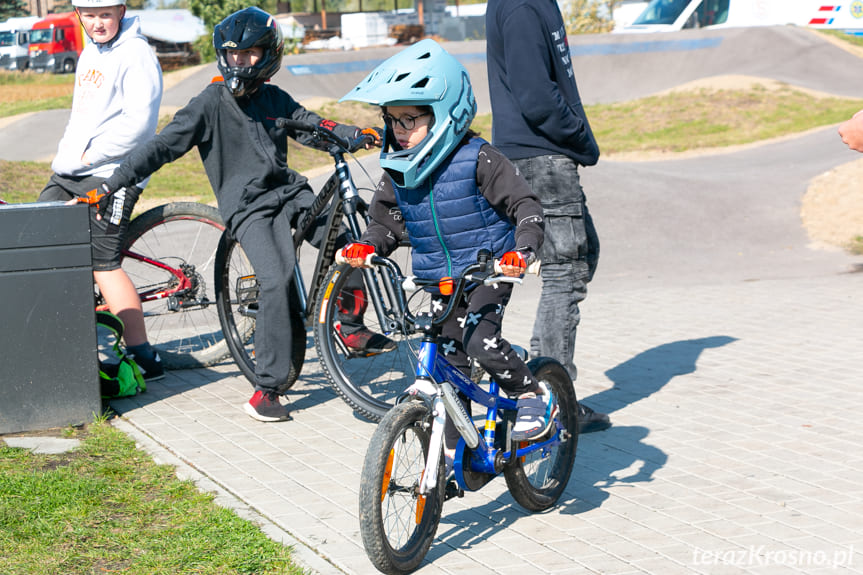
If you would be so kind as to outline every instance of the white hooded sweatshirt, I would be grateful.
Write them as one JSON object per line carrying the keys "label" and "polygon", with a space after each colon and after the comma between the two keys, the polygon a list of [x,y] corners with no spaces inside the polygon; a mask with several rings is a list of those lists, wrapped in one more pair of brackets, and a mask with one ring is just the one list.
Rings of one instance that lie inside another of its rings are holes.
{"label": "white hooded sweatshirt", "polygon": [[[138,17],[122,19],[120,31],[113,41],[102,45],[88,41],[77,63],[72,112],[52,165],[53,171],[59,175],[74,176],[94,175],[108,178],[134,148],[152,138],[156,130],[162,93],[162,74],[155,53],[141,33]],[[141,188],[146,181],[138,184]]]}

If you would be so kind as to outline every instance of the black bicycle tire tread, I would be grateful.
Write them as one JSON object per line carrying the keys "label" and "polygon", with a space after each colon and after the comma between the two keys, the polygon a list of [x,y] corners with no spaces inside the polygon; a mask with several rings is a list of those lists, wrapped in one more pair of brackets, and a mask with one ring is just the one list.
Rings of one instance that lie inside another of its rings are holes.
{"label": "black bicycle tire tread", "polygon": [[[565,473],[557,479],[557,484],[550,489],[540,490],[534,487],[526,477],[520,463],[515,467],[504,468],[504,477],[510,492],[516,502],[527,510],[533,512],[543,511],[555,505],[565,490],[571,476],[576,455],[578,435],[577,405],[574,387],[565,369],[559,362],[547,357],[539,357],[528,362],[528,366],[537,379],[545,379],[554,385],[561,417],[566,424],[570,436],[561,448],[567,450],[558,456],[564,458],[563,463],[566,467]],[[557,386],[552,378],[559,380]]]}
{"label": "black bicycle tire tread", "polygon": [[[426,502],[426,513],[432,513],[422,531],[410,538],[418,537],[409,550],[399,553],[392,549],[388,543],[381,513],[380,494],[382,479],[381,466],[386,460],[392,445],[401,434],[402,430],[428,417],[428,406],[415,400],[396,405],[388,411],[377,427],[368,445],[361,474],[359,516],[361,534],[366,554],[375,566],[384,573],[406,573],[412,571],[422,563],[433,541],[441,519],[445,481],[443,464],[440,465],[437,487],[428,497],[432,500]],[[424,456],[428,457],[430,431],[425,431]]]}
{"label": "black bicycle tire tread", "polygon": [[[315,323],[315,344],[318,357],[324,372],[331,386],[346,403],[356,412],[363,417],[375,423],[379,423],[389,410],[390,406],[384,407],[380,406],[350,382],[334,375],[337,370],[328,364],[333,361],[328,349],[324,348],[322,342],[325,337],[331,337],[332,329],[327,326],[327,331],[322,333],[321,325],[329,326],[333,323],[328,318],[324,324]],[[328,272],[323,283],[324,287],[319,294],[316,310],[315,317],[320,318],[322,313],[323,299],[322,295],[326,292],[334,274],[339,273],[339,280],[346,282],[344,272],[351,269],[348,264],[335,264]],[[326,346],[333,346],[332,342],[328,341]],[[327,312],[332,313],[332,308]],[[335,292],[336,288],[331,291]]]}

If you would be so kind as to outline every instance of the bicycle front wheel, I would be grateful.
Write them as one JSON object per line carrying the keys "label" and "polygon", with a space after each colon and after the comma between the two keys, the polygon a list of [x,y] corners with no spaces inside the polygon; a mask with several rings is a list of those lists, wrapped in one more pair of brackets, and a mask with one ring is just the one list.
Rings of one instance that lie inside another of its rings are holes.
{"label": "bicycle front wheel", "polygon": [[379,570],[385,573],[405,573],[413,570],[421,563],[430,547],[440,521],[444,496],[445,466],[439,454],[438,480],[435,488],[424,496],[418,492],[429,451],[431,414],[425,403],[410,401],[396,406],[382,419],[370,441],[362,470],[359,500],[359,515],[362,540],[368,557]]}
{"label": "bicycle front wheel", "polygon": [[[216,261],[216,271],[215,278],[219,320],[231,355],[246,378],[254,386],[256,381],[255,374],[255,331],[256,319],[259,308],[259,292],[257,279],[253,268],[241,246],[227,231],[219,243]],[[292,336],[291,365],[286,383],[280,387],[279,392],[284,392],[292,386],[298,378],[304,362],[306,347],[306,330],[302,316],[299,312],[300,306],[296,294],[292,294],[291,311],[291,330]]]}
{"label": "bicycle front wheel", "polygon": [[[342,298],[350,298],[350,289],[346,286],[350,273],[361,274],[361,269],[354,270],[347,263],[331,267],[318,299],[315,326],[315,342],[320,361],[329,381],[344,400],[359,414],[372,421],[379,421],[393,405],[398,395],[412,383],[415,377],[416,358],[413,350],[418,348],[419,334],[406,334],[400,324],[394,327],[382,325],[376,312],[375,302],[369,301],[365,304],[362,322],[371,333],[387,335],[395,344],[395,349],[381,353],[369,353],[350,348],[342,335],[340,315],[346,307],[355,307],[356,303],[346,306]],[[361,297],[372,298],[364,277],[365,294]],[[379,275],[378,285],[383,286],[388,280]],[[374,268],[376,274],[385,273],[383,268]],[[387,302],[378,302],[380,306],[392,308]],[[391,312],[386,319],[398,319]]]}
{"label": "bicycle front wheel", "polygon": [[207,205],[189,202],[176,202],[152,208],[132,220],[122,246],[122,268],[129,277],[141,297],[148,340],[157,348],[165,369],[183,369],[209,366],[225,358],[229,353],[220,328],[213,283],[213,274],[216,251],[224,226],[217,209]]}
{"label": "bicycle front wheel", "polygon": [[[505,467],[504,472],[506,483],[514,499],[527,510],[535,512],[547,509],[555,504],[567,486],[575,460],[578,440],[577,405],[573,383],[565,369],[559,362],[547,357],[541,357],[530,361],[527,365],[538,381],[545,381],[551,389],[558,403],[557,425],[553,427],[551,433],[556,429],[560,436],[560,443],[532,452],[516,461],[514,465]],[[545,436],[537,440],[542,441],[549,438]]]}

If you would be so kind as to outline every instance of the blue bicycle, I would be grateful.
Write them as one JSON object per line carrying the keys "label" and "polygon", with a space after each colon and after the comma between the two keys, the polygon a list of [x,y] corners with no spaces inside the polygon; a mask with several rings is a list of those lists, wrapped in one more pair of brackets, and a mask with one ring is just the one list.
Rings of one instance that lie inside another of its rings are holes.
{"label": "blue bicycle", "polygon": [[[546,434],[529,442],[517,443],[509,440],[517,412],[516,401],[500,393],[499,383],[478,384],[449,363],[438,350],[437,337],[469,283],[522,282],[495,273],[492,262],[481,256],[479,262],[465,270],[461,277],[451,280],[453,293],[443,314],[437,317],[425,312],[413,315],[403,300],[401,307],[408,332],[416,330],[423,334],[417,355],[415,382],[402,394],[380,422],[369,443],[362,471],[359,504],[360,527],[366,553],[376,568],[385,573],[407,573],[419,566],[431,545],[441,517],[445,499],[479,489],[502,472],[513,498],[530,512],[542,511],[554,505],[566,488],[576,455],[578,434],[576,397],[572,381],[563,367],[552,358],[538,358],[527,363],[532,373],[552,390],[559,409],[554,423]],[[369,264],[387,267],[399,285],[395,292],[405,298],[404,293],[439,284],[404,277],[396,264],[385,258],[371,256]],[[456,451],[452,478],[445,477],[443,434],[446,418],[452,418],[461,436]],[[458,391],[486,409],[485,418],[479,429],[459,399]]]}

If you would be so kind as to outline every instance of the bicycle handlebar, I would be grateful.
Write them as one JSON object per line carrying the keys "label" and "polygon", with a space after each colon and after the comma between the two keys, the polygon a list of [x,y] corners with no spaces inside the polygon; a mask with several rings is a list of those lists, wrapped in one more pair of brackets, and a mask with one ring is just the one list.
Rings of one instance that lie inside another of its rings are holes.
{"label": "bicycle handlebar", "polygon": [[277,118],[275,122],[277,128],[286,128],[311,134],[315,139],[324,140],[336,146],[342,150],[351,151],[351,142],[342,138],[331,131],[327,129],[312,123],[284,118]]}
{"label": "bicycle handlebar", "polygon": [[[400,300],[400,306],[403,311],[405,321],[412,325],[416,325],[418,317],[410,312],[404,297],[404,292],[413,292],[425,287],[437,286],[443,295],[452,295],[444,312],[436,318],[432,319],[431,324],[436,327],[440,326],[447,321],[455,308],[455,304],[459,301],[468,283],[478,283],[484,285],[492,285],[498,283],[523,284],[522,278],[501,275],[499,260],[491,260],[489,252],[485,250],[481,250],[478,256],[478,262],[467,267],[458,278],[444,278],[436,280],[424,279],[403,275],[397,263],[387,258],[373,254],[369,255],[366,259],[366,265],[382,266],[388,268],[395,279],[400,285],[404,291],[397,291],[397,296]],[[528,273],[539,274],[539,263],[535,262],[528,267]]]}

